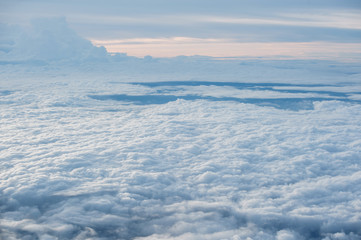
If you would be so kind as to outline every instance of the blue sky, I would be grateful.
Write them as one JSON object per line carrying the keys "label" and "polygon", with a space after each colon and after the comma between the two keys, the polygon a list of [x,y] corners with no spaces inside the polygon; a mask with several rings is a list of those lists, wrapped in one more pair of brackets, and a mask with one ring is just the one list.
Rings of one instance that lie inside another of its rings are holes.
{"label": "blue sky", "polygon": [[210,1],[200,0],[150,0],[117,1],[113,0],[101,1],[87,0],[67,1],[47,1],[43,0],[23,1],[16,1],[3,0],[0,4],[0,21],[6,24],[27,24],[34,18],[65,17],[71,28],[75,30],[78,34],[90,40],[97,45],[103,45],[111,52],[126,52],[130,55],[141,56],[150,55],[163,57],[181,55],[209,55],[218,57],[233,56],[267,57],[274,56],[292,56],[298,58],[319,58],[348,57],[352,58],[361,53],[361,0],[342,0],[291,1],[283,0],[214,0]]}

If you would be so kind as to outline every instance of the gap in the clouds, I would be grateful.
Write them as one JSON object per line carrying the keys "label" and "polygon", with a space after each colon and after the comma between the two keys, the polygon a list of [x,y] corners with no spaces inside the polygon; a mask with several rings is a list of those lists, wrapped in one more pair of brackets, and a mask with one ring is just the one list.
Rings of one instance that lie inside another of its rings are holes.
{"label": "gap in the clouds", "polygon": [[[128,104],[140,105],[163,104],[175,101],[179,99],[189,101],[199,100],[214,101],[231,101],[241,103],[252,104],[264,107],[272,107],[280,109],[296,111],[303,110],[314,110],[313,103],[317,101],[331,101],[333,100],[357,104],[361,104],[361,100],[349,99],[348,97],[350,93],[329,91],[323,91],[311,88],[324,87],[332,87],[332,85],[316,84],[296,84],[274,83],[248,83],[226,82],[189,81],[168,81],[166,82],[134,82],[129,84],[148,87],[155,90],[154,93],[140,94],[131,95],[122,93],[108,94],[91,94],[87,96],[96,100],[108,100],[119,101]],[[281,94],[285,93],[296,94],[317,94],[317,96],[305,96],[301,97],[296,95],[285,97],[280,96],[270,97],[266,95],[258,96],[220,96],[204,95],[201,93],[191,93],[185,94],[177,91],[183,91],[182,87],[198,87],[203,86],[230,87],[236,90],[240,90],[257,91],[257,94],[262,94],[262,91],[272,92]],[[292,89],[293,87],[303,87],[308,89]],[[358,92],[350,92],[353,94],[361,94]],[[110,82],[115,85],[118,82]],[[282,89],[277,89],[277,87],[282,87]],[[287,87],[292,88],[287,90]]]}
{"label": "gap in the clouds", "polygon": [[[0,90],[0,99],[6,99],[6,97],[13,94],[14,92],[15,91],[5,90]],[[12,104],[15,102],[11,101],[5,100],[6,101],[0,100],[0,105]]]}
{"label": "gap in the clouds", "polygon": [[[135,84],[147,86],[151,87],[168,86],[222,86],[228,86],[240,88],[261,87],[265,87],[286,86],[292,86],[313,87],[317,87],[330,86],[332,85],[318,84],[298,84],[276,83],[258,83],[236,82],[223,82],[203,81],[165,81],[161,82],[133,82],[129,84]],[[112,82],[115,83],[117,82]]]}
{"label": "gap in the clouds", "polygon": [[[226,82],[218,82],[196,81],[168,81],[166,82],[140,82],[130,83],[128,84],[139,85],[155,88],[156,87],[165,87],[194,86],[208,86],[231,87],[242,90],[246,89],[251,90],[266,90],[278,92],[291,93],[314,93],[328,95],[336,97],[347,97],[348,95],[347,93],[330,91],[312,90],[313,87],[332,87],[335,85],[317,84],[298,84],[276,83],[248,83]],[[278,89],[274,87],[306,87],[311,89],[306,90],[296,89]],[[361,94],[360,92],[349,92],[355,94]]]}
{"label": "gap in the clouds", "polygon": [[181,99],[190,101],[195,100],[222,101],[230,101],[242,103],[248,103],[257,105],[261,106],[265,106],[274,107],[279,109],[294,110],[296,111],[301,110],[313,110],[313,101],[335,100],[337,99],[321,98],[304,98],[270,99],[242,98],[228,97],[216,97],[206,96],[188,95],[184,96],[170,95],[137,95],[115,94],[109,95],[87,95],[91,98],[97,100],[112,100],[130,103],[137,105],[165,104]]}
{"label": "gap in the clouds", "polygon": [[10,95],[15,91],[4,90],[0,90],[0,96],[6,96]]}

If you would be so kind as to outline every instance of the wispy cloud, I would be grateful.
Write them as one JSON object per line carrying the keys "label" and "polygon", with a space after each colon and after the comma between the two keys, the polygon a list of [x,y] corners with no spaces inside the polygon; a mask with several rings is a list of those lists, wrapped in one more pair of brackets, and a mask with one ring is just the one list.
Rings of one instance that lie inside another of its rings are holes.
{"label": "wispy cloud", "polygon": [[[252,16],[246,15],[242,16],[210,15],[204,15],[180,14],[170,15],[164,14],[160,15],[128,16],[107,16],[101,15],[89,16],[85,15],[69,16],[69,20],[74,23],[74,27],[78,29],[82,28],[83,34],[92,39],[105,40],[127,38],[170,38],[178,36],[185,36],[189,38],[216,39],[222,38],[231,39],[237,39],[238,42],[308,42],[312,41],[335,42],[358,42],[361,38],[361,11],[346,12],[342,11],[334,11],[332,12],[311,12],[306,14],[296,13],[281,13],[270,16]],[[92,27],[87,30],[83,26],[87,23],[93,23]]]}
{"label": "wispy cloud", "polygon": [[361,30],[361,11],[356,11],[353,13],[348,13],[344,12],[338,13],[310,14],[300,14],[296,13],[290,14],[283,14],[277,17],[269,18],[260,18],[238,17],[212,16],[205,16],[197,17],[200,21],[214,23],[236,24],[249,25],[271,25],[292,26],[315,27],[319,27],[351,29],[356,29]]}
{"label": "wispy cloud", "polygon": [[178,44],[188,44],[190,43],[195,44],[200,43],[198,44],[213,43],[221,43],[233,41],[230,39],[218,39],[214,38],[206,39],[197,38],[183,37],[172,37],[170,38],[135,38],[129,39],[107,40],[92,40],[93,43],[97,45],[107,45],[107,46],[123,44],[167,44],[171,43]]}
{"label": "wispy cloud", "polygon": [[210,24],[214,23],[229,24],[252,25],[270,25],[293,26],[332,28],[355,29],[361,30],[361,11],[354,10],[353,12],[338,11],[311,12],[306,14],[297,12],[276,14],[273,16],[253,17],[248,15],[240,16],[211,15],[177,14],[170,15],[166,14],[156,15],[130,16],[104,15],[91,15],[83,14],[71,15],[67,18],[75,22],[81,22],[116,25],[129,24],[163,25],[176,25],[199,24]]}

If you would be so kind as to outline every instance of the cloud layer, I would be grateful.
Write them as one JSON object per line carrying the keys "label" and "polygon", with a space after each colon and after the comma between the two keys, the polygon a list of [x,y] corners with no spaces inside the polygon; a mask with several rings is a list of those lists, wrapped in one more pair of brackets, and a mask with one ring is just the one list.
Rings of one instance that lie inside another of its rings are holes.
{"label": "cloud layer", "polygon": [[[63,18],[34,21],[28,32],[21,27],[1,25],[0,118],[0,238],[9,239],[263,239],[282,240],[298,239],[349,240],[360,239],[361,209],[361,168],[359,163],[361,148],[361,88],[360,81],[361,71],[359,63],[345,63],[315,60],[234,60],[226,58],[222,60],[200,56],[163,59],[148,57],[143,59],[127,57],[124,53],[111,56],[102,48],[98,48],[72,31]],[[176,38],[182,41],[195,38]]]}
{"label": "cloud layer", "polygon": [[[308,63],[269,62],[243,63],[242,72],[262,65],[265,74],[273,72],[275,76],[297,75],[298,79],[306,79],[312,65],[315,69],[313,84],[282,84],[273,79],[273,83],[207,82],[148,82],[153,78],[183,78],[190,74],[206,77],[228,77],[224,70],[239,78],[237,70],[241,65],[239,61],[213,61],[202,59],[183,58],[171,60],[126,63],[122,68],[103,65],[76,72],[78,68],[4,65],[0,95],[1,154],[0,177],[1,204],[0,237],[7,239],[258,239],[360,239],[361,171],[359,160],[361,148],[360,135],[361,104],[353,102],[338,101],[335,97],[360,96],[359,84],[323,84],[331,67],[324,70],[315,62]],[[109,94],[183,96],[190,94],[219,97],[227,96],[268,98],[277,93],[284,96],[285,104],[294,96],[308,98],[311,94],[333,95],[332,99],[312,102],[312,108],[298,110],[279,108],[272,105],[258,105],[233,101],[209,101],[205,98],[191,100],[177,99],[159,104],[136,105],[131,102],[108,100],[100,101],[88,96]],[[338,65],[334,65],[332,75],[340,80],[352,79],[352,75],[345,75],[347,68],[343,66],[342,73],[337,74]]]}

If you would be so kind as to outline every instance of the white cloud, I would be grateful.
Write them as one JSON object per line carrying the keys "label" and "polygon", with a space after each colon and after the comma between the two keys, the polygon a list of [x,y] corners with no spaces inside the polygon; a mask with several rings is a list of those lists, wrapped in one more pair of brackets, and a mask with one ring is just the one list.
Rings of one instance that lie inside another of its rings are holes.
{"label": "white cloud", "polygon": [[[101,50],[93,56],[92,51],[97,49],[88,41],[81,38],[68,28],[63,19],[36,22],[33,31],[19,38],[24,31],[5,27],[3,32],[12,33],[0,41],[6,45],[3,55],[24,60],[42,59],[46,64],[37,66],[14,61],[1,62],[0,107],[0,214],[0,238],[11,239],[102,239],[281,239],[356,239],[360,237],[360,195],[361,169],[359,163],[361,125],[359,89],[360,64],[310,60],[306,61],[217,60],[206,57],[181,57],[170,59],[137,59],[126,57],[108,58],[104,61],[83,61],[92,57],[102,59],[107,52]],[[163,45],[171,42],[183,45],[219,44],[229,39],[179,37],[175,38],[142,38],[119,40],[123,44]],[[141,97],[143,105],[122,101],[122,96]],[[167,97],[163,104],[150,104],[156,96]],[[257,102],[239,103],[246,98],[261,100]],[[196,95],[199,98],[185,100],[181,97]],[[112,45],[120,42],[97,42]],[[305,45],[314,49],[321,45]],[[222,98],[233,97],[233,101]]]}
{"label": "white cloud", "polygon": [[[197,78],[213,80],[222,78],[223,82],[236,79],[263,82],[267,75],[270,82],[304,83],[308,81],[321,84],[351,80],[345,74],[352,67],[318,62],[217,61],[208,59],[181,58],[149,62],[129,61],[122,64],[91,64],[73,68],[60,65],[51,65],[44,67],[3,65],[1,90],[0,145],[0,184],[1,238],[54,239],[58,238],[75,239],[99,238],[118,239],[283,239],[356,239],[360,237],[360,192],[361,170],[359,163],[361,124],[361,104],[336,101],[313,102],[315,109],[295,111],[228,101],[186,100],[171,101],[165,104],[136,106],[115,101],[100,101],[89,98],[88,94],[164,94],[165,84],[155,87],[127,83],[169,79],[173,80]],[[170,88],[175,96],[183,89],[207,93],[222,90],[224,95],[239,91],[228,87],[208,87],[201,86]],[[330,92],[348,93],[352,84],[338,90],[331,88]],[[258,89],[254,92],[248,94],[266,97],[269,92]],[[306,91],[312,91],[312,86],[308,85]],[[252,71],[260,74],[252,76]],[[272,88],[272,84],[263,84]]]}
{"label": "white cloud", "polygon": [[74,31],[70,29],[65,19],[63,18],[50,18],[48,19],[37,19],[33,20],[30,29],[14,28],[18,31],[13,31],[13,27],[6,26],[1,29],[3,35],[8,36],[8,39],[2,39],[1,42],[6,48],[0,56],[2,61],[42,61],[46,62],[51,61],[78,61],[80,62],[86,60],[105,60],[107,53],[104,47],[94,47],[91,42],[77,35]]}

